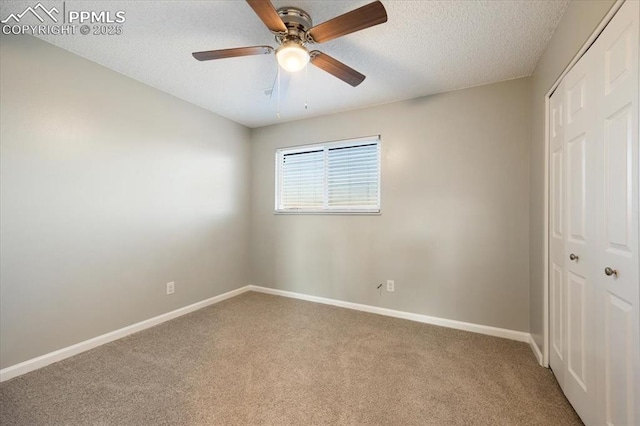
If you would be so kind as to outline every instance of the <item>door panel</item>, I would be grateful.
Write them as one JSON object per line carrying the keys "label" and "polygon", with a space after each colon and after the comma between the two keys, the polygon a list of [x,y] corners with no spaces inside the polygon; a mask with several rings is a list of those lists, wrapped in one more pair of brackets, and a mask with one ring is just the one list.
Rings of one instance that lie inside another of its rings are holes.
{"label": "door panel", "polygon": [[[594,255],[592,271],[597,290],[597,317],[601,318],[598,331],[598,381],[602,390],[598,401],[599,423],[613,425],[640,425],[640,340],[639,317],[640,290],[638,235],[639,162],[638,151],[638,93],[639,89],[638,60],[638,24],[640,13],[639,1],[626,1],[590,49],[596,52],[596,79],[597,101],[596,122],[598,134],[594,172],[597,184],[595,190],[597,198]],[[617,273],[605,274],[605,268],[609,268]]]}
{"label": "door panel", "polygon": [[550,225],[549,251],[550,255],[549,297],[550,301],[549,320],[552,347],[549,353],[549,360],[550,366],[561,387],[564,387],[564,376],[566,368],[564,364],[566,346],[565,342],[566,336],[566,310],[564,306],[566,302],[564,279],[564,263],[565,256],[564,249],[565,227],[565,177],[564,132],[565,117],[564,98],[565,86],[562,82],[549,100],[550,126],[549,130],[550,142],[550,215],[549,219]]}
{"label": "door panel", "polygon": [[[562,361],[564,357],[563,352],[564,345],[563,318],[564,310],[563,305],[564,299],[563,295],[564,291],[563,280],[563,269],[554,263],[552,264],[551,285],[551,338],[553,351],[559,360]],[[553,371],[557,375],[559,371]]]}
{"label": "door panel", "polygon": [[553,238],[562,239],[564,234],[563,229],[563,216],[564,212],[563,208],[564,186],[564,162],[563,149],[562,146],[552,153],[551,158],[552,167],[551,168],[551,175],[552,199],[551,208],[552,214],[551,227],[553,234]]}
{"label": "door panel", "polygon": [[571,242],[584,246],[586,239],[586,137],[584,133],[567,143],[567,206],[568,212],[567,219],[568,237]]}
{"label": "door panel", "polygon": [[586,282],[584,278],[573,273],[569,272],[567,281],[568,289],[567,296],[568,302],[567,311],[568,315],[567,340],[568,348],[567,369],[573,378],[583,391],[587,393],[587,379],[586,375],[587,363],[587,349],[585,339],[585,327],[586,323],[585,319],[587,306],[586,306]]}
{"label": "door panel", "polygon": [[597,391],[595,369],[595,347],[596,343],[595,322],[595,292],[590,265],[593,259],[590,249],[593,243],[594,205],[594,180],[591,172],[596,138],[595,115],[596,94],[595,87],[595,76],[593,71],[595,55],[589,50],[585,54],[565,77],[566,91],[565,97],[566,121],[564,141],[565,149],[565,186],[566,190],[565,225],[565,246],[566,318],[566,342],[567,350],[565,358],[566,370],[563,389],[568,399],[584,422],[588,424],[594,423],[596,412],[593,402]]}
{"label": "door panel", "polygon": [[[633,43],[632,39],[633,27],[633,22],[627,22],[628,25],[620,32],[612,43],[608,47],[605,52],[605,96],[616,90],[616,86],[624,81],[629,79],[632,73],[633,51]],[[608,37],[610,39],[615,37]]]}
{"label": "door panel", "polygon": [[568,116],[567,123],[570,124],[580,118],[579,113],[583,111],[585,106],[585,91],[586,75],[582,73],[567,91]]}
{"label": "door panel", "polygon": [[633,187],[632,176],[632,128],[631,105],[627,104],[619,111],[605,120],[604,155],[604,200],[605,242],[608,252],[628,256],[631,252],[630,242],[632,226],[631,204],[633,196],[631,192]]}
{"label": "door panel", "polygon": [[605,385],[606,423],[612,425],[632,425],[634,416],[633,410],[634,404],[634,390],[633,375],[628,373],[633,363],[633,349],[632,345],[633,339],[633,305],[630,304],[614,295],[609,293],[607,298],[605,312]]}

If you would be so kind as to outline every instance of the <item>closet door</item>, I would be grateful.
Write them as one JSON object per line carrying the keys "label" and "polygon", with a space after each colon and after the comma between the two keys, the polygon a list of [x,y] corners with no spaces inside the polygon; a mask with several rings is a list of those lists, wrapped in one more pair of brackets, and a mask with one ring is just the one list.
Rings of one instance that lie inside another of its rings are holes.
{"label": "closet door", "polygon": [[639,158],[638,153],[638,94],[639,90],[638,59],[639,38],[638,23],[640,14],[638,1],[627,1],[605,29],[592,48],[596,52],[597,126],[597,151],[594,172],[596,179],[596,240],[592,273],[597,282],[598,326],[598,368],[602,393],[599,399],[599,423],[611,425],[640,425],[639,372],[639,293],[640,281],[638,267],[639,260],[638,239]]}
{"label": "closet door", "polygon": [[550,164],[549,170],[550,176],[550,216],[549,220],[550,230],[550,257],[549,296],[550,306],[549,315],[550,337],[550,365],[561,387],[564,388],[564,363],[566,346],[565,341],[566,331],[565,304],[566,298],[564,280],[564,266],[565,262],[564,243],[565,234],[564,227],[565,218],[564,205],[565,184],[564,167],[564,84],[562,82],[550,98],[549,116],[550,148],[549,152]]}
{"label": "closet door", "polygon": [[[640,1],[627,0],[593,44],[566,76],[550,100],[550,239],[549,287],[550,301],[550,364],[567,397],[586,425],[640,425],[640,216],[639,93]],[[558,120],[558,111],[563,118]]]}
{"label": "closet door", "polygon": [[565,369],[563,390],[576,411],[585,423],[594,425],[597,412],[594,407],[596,387],[595,353],[596,349],[595,287],[589,266],[593,259],[590,249],[594,240],[593,229],[594,219],[594,183],[591,163],[594,158],[596,133],[595,119],[596,113],[596,97],[594,67],[594,53],[590,48],[566,76],[564,80],[565,127],[564,142],[566,207],[565,205],[564,278],[566,289],[565,317],[566,321],[566,354],[564,364]]}

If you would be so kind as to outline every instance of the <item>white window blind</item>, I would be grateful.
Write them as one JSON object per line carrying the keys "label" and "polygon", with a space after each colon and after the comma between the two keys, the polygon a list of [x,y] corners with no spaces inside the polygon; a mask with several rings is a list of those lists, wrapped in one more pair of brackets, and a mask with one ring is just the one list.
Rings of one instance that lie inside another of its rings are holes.
{"label": "white window blind", "polygon": [[276,212],[319,212],[376,213],[380,211],[380,157],[379,136],[359,139],[283,149],[276,151]]}
{"label": "white window blind", "polygon": [[285,153],[282,160],[282,198],[281,203],[284,208],[292,208],[311,209],[322,208],[323,204],[324,190],[324,153],[321,149],[312,151]]}

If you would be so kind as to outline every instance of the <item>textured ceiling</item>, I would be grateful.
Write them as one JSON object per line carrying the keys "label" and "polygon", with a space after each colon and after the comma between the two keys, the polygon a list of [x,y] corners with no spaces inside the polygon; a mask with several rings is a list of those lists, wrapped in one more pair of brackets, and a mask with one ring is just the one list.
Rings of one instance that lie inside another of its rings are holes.
{"label": "textured ceiling", "polygon": [[[276,47],[275,40],[244,0],[221,1],[67,1],[65,7],[86,10],[123,10],[127,13],[122,35],[104,36],[92,35],[38,36],[65,49],[140,81],[247,126],[253,127],[432,94],[530,75],[570,0],[494,1],[426,1],[382,0],[389,16],[387,23],[313,47],[334,57],[366,75],[367,79],[356,89],[312,66],[292,77],[285,95],[280,101],[281,119],[276,118],[277,99],[263,93],[273,85],[277,68],[274,54],[201,62],[192,59],[191,52],[224,48],[268,44]],[[309,12],[315,25],[370,2],[370,0],[344,1],[274,0],[274,6],[297,6]],[[0,16],[4,17],[36,2],[1,2]],[[46,6],[59,5],[63,2],[41,1]],[[305,97],[310,107],[305,110]]]}

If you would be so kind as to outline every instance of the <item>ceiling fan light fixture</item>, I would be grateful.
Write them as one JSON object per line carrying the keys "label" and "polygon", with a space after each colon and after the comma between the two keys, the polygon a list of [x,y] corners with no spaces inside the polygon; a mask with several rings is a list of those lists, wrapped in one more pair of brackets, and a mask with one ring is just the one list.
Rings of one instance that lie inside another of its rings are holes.
{"label": "ceiling fan light fixture", "polygon": [[310,56],[308,50],[300,44],[294,41],[283,43],[276,51],[276,56],[278,64],[285,70],[289,72],[296,72],[301,70],[306,66],[310,59]]}

